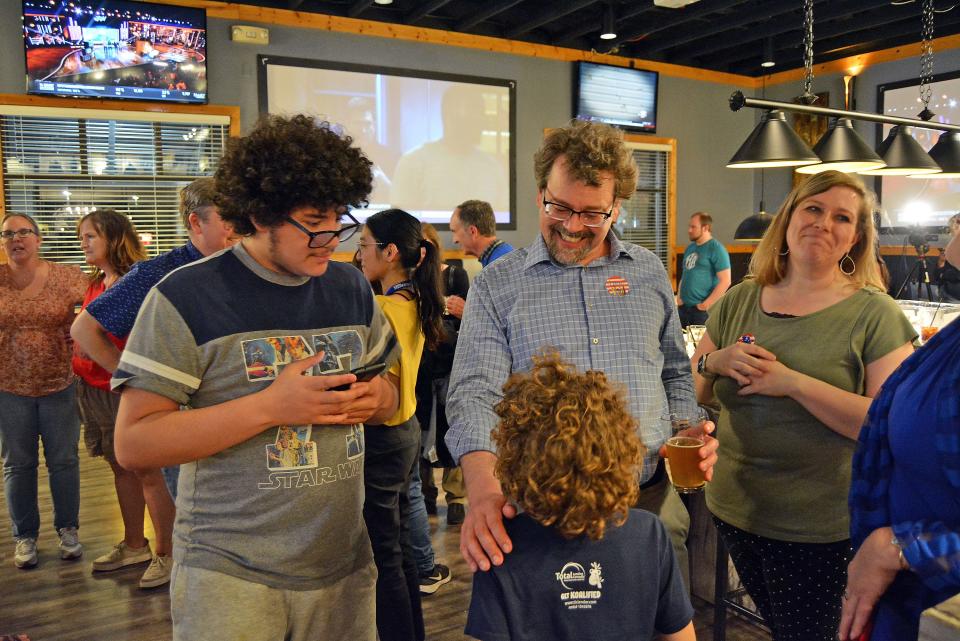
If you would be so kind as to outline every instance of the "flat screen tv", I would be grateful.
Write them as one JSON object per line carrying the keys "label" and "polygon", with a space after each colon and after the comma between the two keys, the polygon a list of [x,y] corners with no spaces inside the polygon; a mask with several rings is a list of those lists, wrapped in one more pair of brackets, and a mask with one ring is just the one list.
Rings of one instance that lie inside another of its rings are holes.
{"label": "flat screen tv", "polygon": [[23,0],[23,35],[26,60],[27,90],[30,94],[201,103],[207,103],[206,44],[206,17],[203,9],[118,0],[99,0],[95,2],[81,2],[73,0]]}
{"label": "flat screen tv", "polygon": [[349,135],[373,163],[374,182],[367,207],[352,212],[361,221],[374,212],[392,207],[401,208],[445,230],[455,207],[469,198],[490,202],[499,229],[515,229],[516,83],[511,80],[347,63],[266,56],[259,56],[259,93],[261,113],[284,115],[304,113],[331,124],[335,130]]}
{"label": "flat screen tv", "polygon": [[576,118],[597,121],[616,126],[626,130],[647,133],[655,133],[656,127],[658,80],[658,72],[580,61],[575,66],[574,114]]}

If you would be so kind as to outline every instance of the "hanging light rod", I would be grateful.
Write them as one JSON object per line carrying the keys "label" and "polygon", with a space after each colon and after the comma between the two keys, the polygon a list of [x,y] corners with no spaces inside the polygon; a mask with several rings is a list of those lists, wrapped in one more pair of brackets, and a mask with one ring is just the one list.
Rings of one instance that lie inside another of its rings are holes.
{"label": "hanging light rod", "polygon": [[934,130],[960,132],[960,125],[937,123],[916,119],[882,115],[863,112],[844,110],[746,97],[741,91],[735,91],[729,99],[729,103],[731,111],[738,111],[745,107],[760,109],[790,111],[876,122],[894,125],[901,125]]}

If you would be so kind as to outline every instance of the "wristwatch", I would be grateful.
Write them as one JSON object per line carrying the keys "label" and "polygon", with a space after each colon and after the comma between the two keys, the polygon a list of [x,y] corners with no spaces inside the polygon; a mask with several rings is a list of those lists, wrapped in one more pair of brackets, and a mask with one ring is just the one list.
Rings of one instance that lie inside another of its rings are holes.
{"label": "wristwatch", "polygon": [[706,366],[707,362],[707,358],[710,354],[710,352],[702,354],[698,360],[696,369],[698,375],[705,377],[714,377],[715,375],[707,371]]}

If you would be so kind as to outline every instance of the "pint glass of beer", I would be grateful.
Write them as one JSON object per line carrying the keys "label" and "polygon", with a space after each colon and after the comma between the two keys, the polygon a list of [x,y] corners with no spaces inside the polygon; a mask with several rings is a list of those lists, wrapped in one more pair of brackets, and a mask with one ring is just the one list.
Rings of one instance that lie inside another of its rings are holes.
{"label": "pint glass of beer", "polygon": [[666,452],[667,456],[666,465],[670,479],[677,492],[683,494],[701,492],[705,485],[705,472],[699,468],[700,458],[698,454],[699,449],[705,443],[701,437],[685,435],[678,432],[691,427],[696,427],[706,420],[706,413],[701,410],[692,416],[671,415],[671,419],[674,435],[666,441]]}

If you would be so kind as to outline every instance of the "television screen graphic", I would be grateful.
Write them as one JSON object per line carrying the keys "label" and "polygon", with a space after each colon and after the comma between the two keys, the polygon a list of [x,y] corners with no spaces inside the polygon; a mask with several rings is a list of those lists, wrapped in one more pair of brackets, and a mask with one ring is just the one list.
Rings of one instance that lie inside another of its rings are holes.
{"label": "television screen graphic", "polygon": [[651,71],[585,62],[579,62],[576,67],[574,112],[577,118],[602,122],[629,130],[653,134],[656,130],[658,74]]}
{"label": "television screen graphic", "polygon": [[23,0],[23,27],[28,94],[202,103],[207,103],[206,52],[206,23],[204,10],[199,9],[117,0],[105,0],[92,4],[61,0]]}

